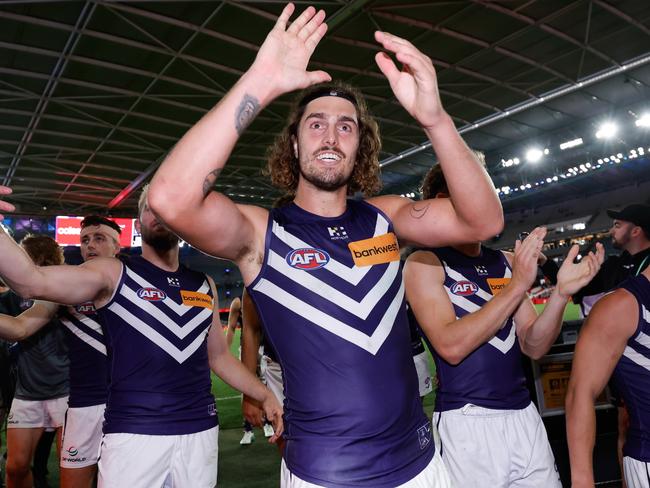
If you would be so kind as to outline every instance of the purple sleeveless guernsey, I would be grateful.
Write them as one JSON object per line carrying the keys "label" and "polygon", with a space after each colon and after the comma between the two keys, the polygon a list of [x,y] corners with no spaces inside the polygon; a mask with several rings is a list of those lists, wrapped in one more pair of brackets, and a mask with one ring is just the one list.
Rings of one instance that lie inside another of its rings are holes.
{"label": "purple sleeveless guernsey", "polygon": [[[530,404],[530,396],[525,384],[525,378],[522,366],[522,356],[512,316],[507,319],[493,338],[476,349],[457,365],[452,365],[440,357],[429,342],[429,347],[435,359],[439,384],[436,396],[435,411],[444,411],[462,408],[466,403],[492,409],[523,409]],[[494,296],[511,278],[511,269],[503,253],[482,246],[480,255],[476,257],[467,256],[449,247],[432,250],[444,265],[445,277],[444,286],[458,318],[478,310]]]}
{"label": "purple sleeveless guernsey", "polygon": [[79,408],[102,404],[106,403],[108,383],[107,351],[105,337],[92,301],[72,307],[60,307],[59,318],[64,327],[70,361],[70,383],[69,408]]}
{"label": "purple sleeveless guernsey", "polygon": [[109,303],[97,311],[103,322],[111,354],[109,395],[105,414],[104,433],[128,433],[158,435],[176,435],[196,433],[216,426],[218,422],[215,402],[211,392],[211,382],[206,339],[212,320],[213,295],[205,275],[180,265],[176,273],[162,270],[138,255],[123,261],[123,271],[114,296]]}
{"label": "purple sleeveless guernsey", "polygon": [[635,297],[638,304],[639,319],[635,334],[628,340],[627,345],[613,373],[613,381],[624,400],[630,416],[630,423],[623,451],[624,455],[643,462],[650,462],[650,283],[644,275],[639,275],[624,282],[619,286],[629,292]]}
{"label": "purple sleeveless guernsey", "polygon": [[283,457],[290,471],[303,480],[327,487],[362,487],[385,488],[397,486],[413,478],[428,465],[434,453],[430,424],[421,407],[404,302],[404,291],[398,247],[389,218],[369,203],[349,200],[345,213],[338,217],[325,218],[310,213],[293,204],[271,210],[266,237],[264,263],[258,276],[248,288],[283,370],[285,399],[285,434],[287,441]]}

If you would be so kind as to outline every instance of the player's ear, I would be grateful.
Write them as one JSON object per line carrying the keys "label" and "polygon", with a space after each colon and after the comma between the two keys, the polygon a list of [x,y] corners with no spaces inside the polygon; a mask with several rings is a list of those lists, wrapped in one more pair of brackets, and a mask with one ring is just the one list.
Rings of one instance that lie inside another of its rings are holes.
{"label": "player's ear", "polygon": [[299,159],[298,147],[297,137],[292,135],[291,138],[291,142],[293,150],[294,157],[297,159]]}

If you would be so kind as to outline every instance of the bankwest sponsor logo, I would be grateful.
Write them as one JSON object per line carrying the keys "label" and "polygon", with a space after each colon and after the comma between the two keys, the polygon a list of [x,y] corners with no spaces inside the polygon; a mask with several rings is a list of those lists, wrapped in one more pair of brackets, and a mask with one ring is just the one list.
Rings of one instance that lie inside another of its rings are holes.
{"label": "bankwest sponsor logo", "polygon": [[163,291],[156,288],[148,287],[140,288],[137,292],[138,297],[144,300],[149,301],[161,301],[165,299],[167,295]]}
{"label": "bankwest sponsor logo", "polygon": [[181,290],[180,292],[183,304],[187,306],[193,306],[206,308],[213,309],[213,300],[209,295],[204,293],[184,290]]}
{"label": "bankwest sponsor logo", "polygon": [[351,252],[355,265],[359,267],[385,263],[396,261],[400,259],[398,242],[394,233],[390,232],[376,237],[349,243],[348,246]]}
{"label": "bankwest sponsor logo", "polygon": [[326,251],[320,249],[310,248],[299,248],[301,249],[296,249],[287,254],[286,261],[291,267],[304,270],[313,270],[321,268],[329,262],[330,257]]}
{"label": "bankwest sponsor logo", "polygon": [[460,281],[456,282],[452,285],[450,289],[452,293],[458,296],[468,296],[476,294],[478,292],[479,288],[477,284],[471,281]]}
{"label": "bankwest sponsor logo", "polygon": [[511,278],[487,278],[487,282],[490,288],[491,293],[495,296],[502,292],[503,290],[511,280]]}

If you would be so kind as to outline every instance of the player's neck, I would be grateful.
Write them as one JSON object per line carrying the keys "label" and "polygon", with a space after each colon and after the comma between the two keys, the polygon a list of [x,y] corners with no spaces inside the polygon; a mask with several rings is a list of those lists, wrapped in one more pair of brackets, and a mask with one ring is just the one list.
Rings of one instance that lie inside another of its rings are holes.
{"label": "player's neck", "polygon": [[178,270],[179,264],[179,246],[175,245],[171,249],[165,250],[159,250],[143,242],[142,245],[142,257],[156,266],[164,270],[174,272]]}
{"label": "player's neck", "polygon": [[474,243],[453,246],[454,249],[463,254],[467,256],[474,257],[478,257],[481,252],[481,243],[480,242]]}
{"label": "player's neck", "polygon": [[294,199],[294,203],[301,208],[313,214],[325,217],[337,217],[341,215],[345,212],[347,203],[347,187],[344,186],[334,191],[326,191],[318,188],[301,178]]}
{"label": "player's neck", "polygon": [[626,245],[625,250],[631,255],[635,255],[646,250],[650,247],[650,241],[633,241],[635,242],[630,242]]}

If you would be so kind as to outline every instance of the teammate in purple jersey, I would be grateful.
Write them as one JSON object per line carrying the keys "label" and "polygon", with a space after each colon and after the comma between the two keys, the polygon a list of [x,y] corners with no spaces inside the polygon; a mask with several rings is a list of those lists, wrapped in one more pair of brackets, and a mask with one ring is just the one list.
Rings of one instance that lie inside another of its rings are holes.
{"label": "teammate in purple jersey", "polygon": [[[439,456],[434,454],[431,429],[420,404],[405,312],[398,242],[432,246],[475,241],[491,237],[503,228],[502,210],[492,183],[463,141],[440,102],[433,62],[407,41],[385,32],[375,32],[375,39],[405,67],[400,71],[385,51],[376,55],[377,65],[388,80],[395,96],[426,133],[450,181],[451,199],[417,202],[398,196],[381,196],[362,201],[346,200],[357,191],[370,195],[379,190],[379,139],[377,126],[360,95],[353,89],[329,82],[330,76],[322,71],[305,71],[311,55],[326,31],[325,12],[309,7],[288,25],[295,6],[287,5],[261,47],[252,66],[221,101],[178,142],[152,180],[150,202],[154,211],[179,235],[205,253],[236,261],[283,369],[287,432],[281,485],[343,487],[448,486],[448,478]],[[213,189],[238,139],[262,108],[283,94],[308,87],[290,115],[289,123],[279,138],[269,161],[271,180],[287,192],[295,193],[294,203],[270,212],[260,207],[236,204]]]}
{"label": "teammate in purple jersey", "polygon": [[[96,258],[78,266],[36,267],[6,233],[0,233],[0,274],[11,287],[22,295],[70,304],[92,301],[102,319],[111,354],[110,384],[99,463],[99,487],[119,487],[148,488],[165,484],[187,488],[215,486],[217,477],[217,412],[210,390],[210,368],[228,383],[262,402],[268,418],[276,422],[276,432],[282,433],[281,408],[274,396],[229,353],[220,327],[215,286],[210,278],[179,265],[178,238],[161,225],[148,208],[145,189],[139,203],[139,225],[143,237],[142,256],[122,261],[112,258]],[[3,201],[0,207],[3,211],[13,207]],[[7,188],[1,186],[0,193],[10,193]]]}
{"label": "teammate in purple jersey", "polygon": [[[100,325],[97,321],[94,306],[91,302],[76,306],[63,311],[59,304],[43,301],[37,301],[17,318],[0,314],[0,337],[8,340],[19,341],[31,336],[48,324],[57,314],[64,327],[70,360],[70,392],[63,431],[62,447],[60,455],[61,488],[81,488],[91,486],[96,473],[108,384],[108,375],[106,345]],[[81,222],[80,241],[80,252],[84,261],[100,258],[113,258],[120,250],[119,242],[120,226],[103,217],[89,216]]]}
{"label": "teammate in purple jersey", "polygon": [[[546,353],[559,333],[565,306],[571,294],[578,290],[594,276],[603,260],[604,249],[600,245],[597,255],[589,254],[578,264],[573,263],[579,246],[572,247],[558,273],[558,282],[542,313],[538,317],[526,293],[537,275],[537,262],[546,230],[538,227],[522,242],[517,240],[514,255],[486,248],[479,242],[444,248],[419,250],[409,256],[404,272],[407,297],[419,324],[429,342],[436,361],[438,380],[434,421],[439,430],[442,446],[442,456],[455,486],[532,487],[561,487],[544,427],[526,389],[521,353],[537,359]],[[440,167],[435,167],[425,176],[422,192],[424,198],[447,198],[449,190]]]}
{"label": "teammate in purple jersey", "polygon": [[626,404],[629,413],[630,423],[623,449],[623,466],[626,485],[630,488],[650,488],[650,267],[639,275],[622,283],[616,291],[600,299],[592,309],[580,333],[576,346],[571,376],[566,399],[567,433],[571,466],[572,484],[573,488],[594,487],[593,465],[592,458],[596,429],[594,402],[605,387],[610,376]]}

